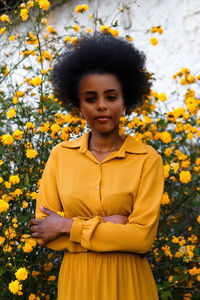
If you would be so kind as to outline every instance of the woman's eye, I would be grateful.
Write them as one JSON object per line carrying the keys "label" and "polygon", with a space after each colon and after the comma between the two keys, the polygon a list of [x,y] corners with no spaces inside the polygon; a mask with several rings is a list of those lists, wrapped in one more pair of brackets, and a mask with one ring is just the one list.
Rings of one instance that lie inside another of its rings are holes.
{"label": "woman's eye", "polygon": [[94,97],[89,97],[85,99],[87,100],[85,101],[89,102],[93,102],[97,99]]}
{"label": "woman's eye", "polygon": [[117,97],[114,95],[110,95],[106,97],[108,98],[107,99],[111,101],[114,101]]}

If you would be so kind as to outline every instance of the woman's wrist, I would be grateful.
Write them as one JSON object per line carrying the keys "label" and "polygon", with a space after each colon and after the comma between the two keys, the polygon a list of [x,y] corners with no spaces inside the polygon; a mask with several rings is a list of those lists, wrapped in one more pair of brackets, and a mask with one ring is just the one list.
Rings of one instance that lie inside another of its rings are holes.
{"label": "woman's wrist", "polygon": [[72,223],[73,225],[74,220],[69,218],[62,218],[61,228],[60,232],[61,230],[61,234],[70,234]]}

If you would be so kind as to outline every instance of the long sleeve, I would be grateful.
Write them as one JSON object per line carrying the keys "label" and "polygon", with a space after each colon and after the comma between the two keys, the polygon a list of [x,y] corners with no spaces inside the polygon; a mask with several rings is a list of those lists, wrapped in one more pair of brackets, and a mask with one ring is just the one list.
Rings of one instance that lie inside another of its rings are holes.
{"label": "long sleeve", "polygon": [[164,180],[162,158],[158,154],[152,153],[147,156],[147,157],[142,170],[141,178],[137,194],[134,200],[133,210],[129,217],[129,221],[126,225],[118,224],[114,224],[110,222],[104,223],[101,217],[97,216],[86,221],[76,218],[72,226],[70,234],[70,241],[79,243],[83,248],[94,251],[119,251],[139,253],[143,253],[148,252],[151,248],[155,238],[159,221],[160,205],[163,192]]}
{"label": "long sleeve", "polygon": [[[60,199],[56,181],[55,160],[54,161],[53,151],[52,151],[45,167],[45,169],[43,173],[41,182],[39,190],[38,198],[36,208],[36,218],[40,218],[41,219],[46,217],[46,215],[41,211],[39,207],[41,205],[46,208],[55,212],[60,211],[62,211],[62,205]],[[70,235],[66,235],[58,238],[48,243],[47,247],[52,249],[55,250],[67,250],[71,252],[86,252],[87,250],[82,248],[80,244],[70,241],[69,236]]]}

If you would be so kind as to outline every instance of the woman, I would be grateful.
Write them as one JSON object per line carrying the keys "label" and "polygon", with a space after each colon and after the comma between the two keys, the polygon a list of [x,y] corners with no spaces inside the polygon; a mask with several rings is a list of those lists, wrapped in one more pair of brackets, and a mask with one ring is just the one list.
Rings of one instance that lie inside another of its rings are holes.
{"label": "woman", "polygon": [[[32,220],[32,236],[41,239],[41,247],[46,246],[55,250],[65,250],[64,256],[59,274],[58,291],[58,300],[158,300],[156,285],[150,268],[144,254],[150,250],[156,234],[159,218],[160,203],[163,192],[163,169],[161,156],[150,146],[135,142],[131,136],[127,135],[125,139],[119,135],[119,118],[141,103],[145,95],[148,95],[150,86],[148,74],[145,70],[145,57],[129,43],[122,39],[113,37],[109,34],[96,34],[91,37],[84,37],[74,46],[68,47],[54,66],[52,81],[60,99],[68,109],[74,107],[78,108],[81,115],[87,122],[91,130],[78,139],[60,143],[52,150],[44,171],[38,197],[36,212],[37,219]],[[65,214],[64,219],[55,212],[63,210]]]}

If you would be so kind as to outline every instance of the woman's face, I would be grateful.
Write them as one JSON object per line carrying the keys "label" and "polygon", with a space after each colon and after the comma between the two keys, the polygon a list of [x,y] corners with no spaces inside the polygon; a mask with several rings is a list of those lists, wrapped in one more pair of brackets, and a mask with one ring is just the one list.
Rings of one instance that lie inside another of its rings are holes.
{"label": "woman's face", "polygon": [[80,107],[80,111],[87,122],[90,125],[91,131],[94,131],[99,134],[110,133],[118,129],[120,117],[124,114],[125,108],[122,88],[121,84],[115,75],[109,74],[89,74],[84,76],[80,83],[79,90]]}

